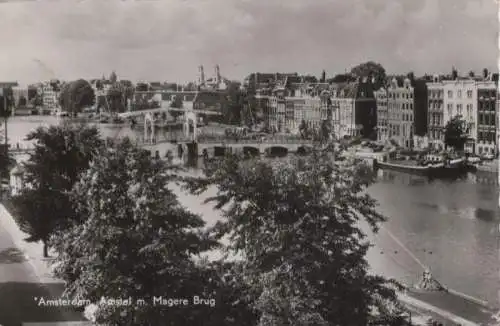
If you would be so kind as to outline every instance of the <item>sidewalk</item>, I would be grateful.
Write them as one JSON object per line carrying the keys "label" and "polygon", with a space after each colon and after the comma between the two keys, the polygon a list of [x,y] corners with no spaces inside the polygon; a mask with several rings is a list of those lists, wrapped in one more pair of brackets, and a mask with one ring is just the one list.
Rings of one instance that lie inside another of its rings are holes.
{"label": "sidewalk", "polygon": [[3,204],[0,204],[0,224],[11,236],[13,241],[16,245],[24,254],[26,258],[34,270],[40,281],[40,283],[63,283],[63,281],[55,278],[52,274],[50,266],[51,258],[43,258],[43,245],[41,242],[31,243],[24,241],[28,236],[27,234],[20,230],[14,219],[8,210],[4,206]]}
{"label": "sidewalk", "polygon": [[[43,245],[41,242],[29,243],[23,240],[29,236],[20,230],[12,216],[2,203],[0,205],[0,227],[8,233],[13,243],[24,255],[26,261],[35,273],[37,286],[45,289],[47,294],[51,297],[46,299],[56,299],[60,297],[64,287],[64,282],[56,278],[52,275],[50,264],[51,258],[43,258]],[[83,317],[83,313],[78,312],[72,308],[67,307],[59,310],[59,315],[69,322],[49,323],[39,325],[92,325]],[[26,318],[33,317],[28,314]],[[76,322],[74,320],[85,320]],[[35,322],[30,325],[36,325]]]}

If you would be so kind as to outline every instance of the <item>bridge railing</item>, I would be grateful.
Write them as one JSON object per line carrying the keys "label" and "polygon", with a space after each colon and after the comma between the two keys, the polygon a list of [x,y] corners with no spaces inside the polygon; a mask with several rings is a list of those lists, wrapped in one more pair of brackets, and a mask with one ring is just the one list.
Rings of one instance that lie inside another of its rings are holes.
{"label": "bridge railing", "polygon": [[29,144],[17,143],[15,144],[11,144],[11,146],[9,148],[9,152],[15,152],[13,153],[20,152],[29,152],[35,150],[35,146],[33,144]]}
{"label": "bridge railing", "polygon": [[157,143],[170,142],[176,141],[177,142],[190,142],[194,140],[199,143],[212,144],[224,143],[225,144],[298,144],[311,145],[319,143],[312,140],[288,137],[289,136],[273,136],[254,138],[244,138],[234,137],[217,134],[200,134],[195,139],[192,135],[191,137],[181,136],[174,137],[167,135],[159,135],[154,137],[153,141],[139,137],[136,142],[140,145],[149,145]]}

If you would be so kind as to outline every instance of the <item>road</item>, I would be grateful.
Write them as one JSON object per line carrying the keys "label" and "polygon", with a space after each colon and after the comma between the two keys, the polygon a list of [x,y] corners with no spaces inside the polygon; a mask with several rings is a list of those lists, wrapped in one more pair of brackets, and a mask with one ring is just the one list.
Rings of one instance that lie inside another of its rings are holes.
{"label": "road", "polygon": [[9,233],[0,225],[0,325],[5,326],[13,326],[30,325],[29,322],[44,323],[48,324],[32,324],[35,325],[56,325],[52,322],[65,321],[80,321],[83,319],[81,313],[64,308],[48,307],[38,306],[37,298],[52,299],[57,299],[50,295],[50,293],[62,293],[63,289],[63,284],[51,283],[53,284],[40,284],[34,270],[25,256],[15,245]]}

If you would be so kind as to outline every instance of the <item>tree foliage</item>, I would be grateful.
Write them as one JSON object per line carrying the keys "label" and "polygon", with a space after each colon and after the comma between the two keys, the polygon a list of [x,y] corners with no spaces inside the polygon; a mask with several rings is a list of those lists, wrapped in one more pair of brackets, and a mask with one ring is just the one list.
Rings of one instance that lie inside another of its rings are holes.
{"label": "tree foliage", "polygon": [[[223,320],[212,321],[218,310],[205,306],[172,307],[152,305],[154,295],[166,298],[186,298],[191,301],[194,294],[204,298],[215,298],[223,300],[219,293],[215,293],[215,286],[223,286],[222,276],[209,266],[201,266],[194,261],[193,256],[213,247],[217,243],[204,236],[200,230],[204,225],[204,221],[181,206],[176,196],[168,187],[173,180],[170,169],[164,161],[152,158],[149,152],[138,148],[127,139],[108,149],[98,157],[76,185],[72,193],[78,214],[85,218],[78,224],[54,236],[53,243],[58,253],[56,275],[66,281],[67,286],[66,293],[72,297],[78,296],[97,301],[103,296],[108,298],[129,297],[145,299],[149,304],[144,306],[131,305],[127,307],[111,306],[97,306],[96,321],[114,325],[224,325]],[[226,311],[218,315],[224,318],[232,312]]]}
{"label": "tree foliage", "polygon": [[467,139],[467,136],[465,126],[465,122],[461,116],[457,116],[448,121],[445,127],[444,134],[444,142],[447,147],[451,147],[457,150],[463,150]]}
{"label": "tree foliage", "polygon": [[4,88],[0,90],[0,117],[5,118],[10,117],[12,113],[12,109],[15,105],[15,101],[12,88],[8,87],[10,88]]}
{"label": "tree foliage", "polygon": [[[13,197],[13,203],[16,210],[18,221],[22,230],[31,236],[27,241],[42,241],[46,244],[51,234],[58,228],[67,226],[69,220],[76,219],[68,193],[79,178],[80,173],[85,170],[102,145],[98,130],[94,127],[67,124],[59,126],[52,126],[48,128],[40,127],[26,136],[28,141],[35,141],[35,151],[24,165],[25,171],[25,181],[28,186],[17,196]],[[47,256],[47,247],[45,246],[43,255]]]}
{"label": "tree foliage", "polygon": [[[183,101],[180,95],[175,95],[173,101],[170,103],[170,107],[173,108],[182,108],[183,106]],[[172,110],[174,111],[169,111],[169,114],[175,119],[179,118],[178,117],[183,115],[185,113],[178,111],[176,111]]]}
{"label": "tree foliage", "polygon": [[324,69],[321,74],[320,82],[323,83],[327,82],[326,81],[326,72]]}
{"label": "tree foliage", "polygon": [[227,89],[227,100],[222,109],[223,119],[224,123],[236,125],[242,124],[247,126],[251,126],[258,120],[257,109],[257,103],[254,92],[241,89],[241,83],[237,82],[230,82]]}
{"label": "tree foliage", "polygon": [[[384,218],[375,209],[375,201],[363,191],[374,179],[367,167],[350,162],[334,163],[327,152],[316,150],[310,157],[272,163],[260,160],[243,163],[235,156],[229,156],[224,162],[211,164],[206,170],[207,177],[191,183],[191,190],[196,194],[202,192],[210,185],[216,185],[219,193],[208,200],[215,203],[217,208],[223,209],[224,218],[211,231],[219,237],[228,236],[230,240],[227,251],[241,254],[245,282],[254,296],[253,306],[257,312],[260,325],[386,325],[399,320],[395,292],[388,280],[367,274],[368,265],[365,257],[369,244],[358,224],[359,219],[366,220],[375,232]],[[394,309],[385,310],[391,303]]]}
{"label": "tree foliage", "polygon": [[366,77],[370,79],[375,77],[376,90],[385,82],[386,76],[386,72],[384,67],[380,64],[372,61],[367,61],[369,62],[362,63],[356,66],[351,69],[351,74],[357,77],[361,78]]}
{"label": "tree foliage", "polygon": [[353,82],[357,79],[351,74],[339,74],[330,79],[328,79],[328,83],[342,83]]}
{"label": "tree foliage", "polygon": [[93,89],[89,82],[82,79],[74,81],[62,85],[61,90],[59,97],[59,103],[62,108],[66,111],[75,114],[82,111],[83,108],[93,106],[95,103],[95,94]]}

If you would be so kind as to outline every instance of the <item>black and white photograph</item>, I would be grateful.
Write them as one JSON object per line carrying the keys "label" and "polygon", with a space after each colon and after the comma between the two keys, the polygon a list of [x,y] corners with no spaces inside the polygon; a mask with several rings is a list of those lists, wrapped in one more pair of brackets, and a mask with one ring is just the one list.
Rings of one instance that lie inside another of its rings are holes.
{"label": "black and white photograph", "polygon": [[500,326],[500,179],[499,2],[493,0],[0,0],[0,326],[425,326]]}

